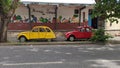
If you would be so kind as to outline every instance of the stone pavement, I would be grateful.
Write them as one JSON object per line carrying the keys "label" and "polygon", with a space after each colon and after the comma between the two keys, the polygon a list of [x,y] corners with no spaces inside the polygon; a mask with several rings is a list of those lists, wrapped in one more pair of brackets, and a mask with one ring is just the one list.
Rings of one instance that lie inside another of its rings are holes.
{"label": "stone pavement", "polygon": [[[8,34],[8,41],[11,42],[18,42],[17,37],[18,33],[22,31],[9,31]],[[59,41],[65,41],[66,39],[64,35],[64,32],[55,32],[55,34],[57,38],[54,40]]]}
{"label": "stone pavement", "polygon": [[72,42],[66,41],[62,42],[64,41],[60,41],[58,42],[26,42],[22,43],[18,42],[12,43],[14,42],[10,43],[0,43],[0,46],[25,46],[23,45],[27,46],[38,45],[76,45],[89,44],[94,44],[89,41],[78,41]]}
{"label": "stone pavement", "polygon": [[55,41],[50,42],[44,41],[39,41],[27,42],[21,43],[16,39],[18,38],[16,38],[18,34],[20,31],[9,31],[8,34],[8,42],[10,43],[3,43],[0,45],[9,45],[7,44],[12,45],[58,45],[56,44],[64,45],[68,45],[72,44],[70,45],[83,44],[91,44],[91,42],[90,41],[86,41],[84,40],[72,42],[68,41],[66,41],[66,39],[64,35],[65,31],[59,32],[55,32],[57,39],[56,37]]}

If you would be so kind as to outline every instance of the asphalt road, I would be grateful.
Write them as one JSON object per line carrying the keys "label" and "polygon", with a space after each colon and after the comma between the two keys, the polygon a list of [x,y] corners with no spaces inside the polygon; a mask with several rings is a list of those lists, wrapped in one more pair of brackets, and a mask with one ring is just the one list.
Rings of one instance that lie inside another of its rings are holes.
{"label": "asphalt road", "polygon": [[38,45],[19,46],[20,45],[14,46],[0,46],[0,68],[120,68],[120,48],[119,44],[115,45],[111,44],[108,44],[111,46],[96,45],[90,44],[83,44],[79,45],[44,45],[36,46]]}

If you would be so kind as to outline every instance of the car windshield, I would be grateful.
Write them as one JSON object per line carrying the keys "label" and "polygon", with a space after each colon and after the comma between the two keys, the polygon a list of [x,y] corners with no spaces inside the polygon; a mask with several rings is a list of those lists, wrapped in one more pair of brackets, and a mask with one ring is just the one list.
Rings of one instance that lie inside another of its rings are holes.
{"label": "car windshield", "polygon": [[82,28],[78,27],[73,30],[75,30],[83,32],[86,31],[87,32],[91,32],[91,29],[87,27],[86,28],[82,27],[80,27]]}

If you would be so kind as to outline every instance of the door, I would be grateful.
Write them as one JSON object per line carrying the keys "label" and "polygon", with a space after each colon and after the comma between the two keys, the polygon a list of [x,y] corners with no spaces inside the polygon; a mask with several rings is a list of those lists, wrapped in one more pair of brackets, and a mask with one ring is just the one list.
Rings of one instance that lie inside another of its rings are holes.
{"label": "door", "polygon": [[46,32],[45,28],[40,27],[39,30],[39,37],[40,39],[45,38],[46,34]]}
{"label": "door", "polygon": [[46,28],[46,39],[50,39],[55,37],[55,35],[54,34],[50,28]]}
{"label": "door", "polygon": [[93,18],[92,21],[92,25],[91,23],[92,28],[97,29],[98,27],[98,18]]}
{"label": "door", "polygon": [[88,16],[88,25],[91,26],[92,26],[92,21],[90,13]]}
{"label": "door", "polygon": [[30,39],[38,39],[38,30],[39,32],[38,28],[36,28],[32,29],[32,31],[30,33]]}
{"label": "door", "polygon": [[80,28],[78,32],[76,32],[77,36],[76,34],[77,37],[75,38],[81,39],[85,37],[85,28]]}
{"label": "door", "polygon": [[85,38],[91,38],[92,32],[91,28],[85,28]]}

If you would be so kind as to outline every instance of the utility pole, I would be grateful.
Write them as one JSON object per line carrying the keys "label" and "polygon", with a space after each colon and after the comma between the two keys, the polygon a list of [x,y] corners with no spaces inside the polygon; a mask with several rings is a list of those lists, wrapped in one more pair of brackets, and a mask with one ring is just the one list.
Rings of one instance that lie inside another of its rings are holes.
{"label": "utility pole", "polygon": [[59,6],[55,5],[55,24],[54,28],[56,31],[57,27],[57,13],[58,7]]}
{"label": "utility pole", "polygon": [[30,29],[32,29],[31,18],[31,9],[29,4],[27,4],[28,12],[29,19]]}

